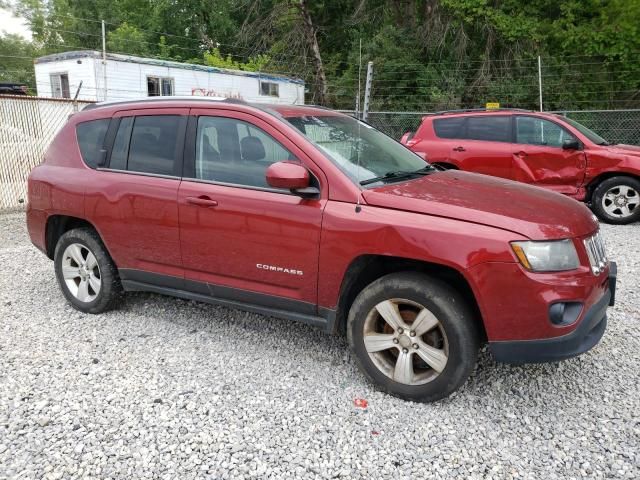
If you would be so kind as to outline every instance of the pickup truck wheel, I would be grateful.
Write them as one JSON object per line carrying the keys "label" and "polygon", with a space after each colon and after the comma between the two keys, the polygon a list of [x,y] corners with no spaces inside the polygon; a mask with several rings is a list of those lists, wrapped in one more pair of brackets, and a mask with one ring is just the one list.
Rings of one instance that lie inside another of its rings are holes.
{"label": "pickup truck wheel", "polygon": [[604,222],[614,224],[628,224],[640,220],[640,181],[631,177],[621,176],[617,176],[605,180],[599,184],[593,192],[592,207],[598,218]]}
{"label": "pickup truck wheel", "polygon": [[54,255],[54,264],[56,276],[62,292],[73,307],[86,313],[100,313],[110,309],[121,292],[121,286],[116,268],[99,237],[95,231],[87,228],[80,228],[71,230],[62,235],[57,243]]}
{"label": "pickup truck wheel", "polygon": [[470,310],[459,293],[441,281],[419,273],[405,272],[385,276],[373,282],[360,293],[352,305],[348,319],[347,334],[350,347],[356,358],[359,367],[372,382],[390,394],[414,401],[433,401],[446,397],[464,383],[474,368],[479,348],[479,333]]}

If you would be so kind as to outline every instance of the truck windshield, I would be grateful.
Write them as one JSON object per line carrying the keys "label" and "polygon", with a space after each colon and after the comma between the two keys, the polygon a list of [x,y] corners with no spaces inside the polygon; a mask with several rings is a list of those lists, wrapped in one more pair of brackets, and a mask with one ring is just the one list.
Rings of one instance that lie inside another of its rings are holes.
{"label": "truck windshield", "polygon": [[589,139],[589,140],[597,145],[609,145],[609,143],[603,138],[585,126],[574,120],[563,116],[563,120],[575,128],[581,133]]}
{"label": "truck windshield", "polygon": [[399,143],[367,124],[350,117],[339,115],[326,115],[322,116],[304,115],[285,119],[309,139],[356,184],[374,186],[424,175],[426,170],[432,170],[431,166],[424,160]]}

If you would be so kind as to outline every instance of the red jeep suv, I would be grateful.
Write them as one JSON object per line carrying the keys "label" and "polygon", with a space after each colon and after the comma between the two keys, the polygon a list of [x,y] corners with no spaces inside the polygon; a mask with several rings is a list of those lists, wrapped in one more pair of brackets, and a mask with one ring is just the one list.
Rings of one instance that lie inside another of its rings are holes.
{"label": "red jeep suv", "polygon": [[353,118],[320,107],[252,105],[234,101],[175,97],[98,104],[72,116],[51,144],[42,163],[30,174],[27,221],[31,241],[52,260],[61,290],[71,305],[84,312],[99,313],[117,305],[121,291],[147,291],[233,307],[309,324],[330,332],[346,333],[352,352],[365,375],[383,390],[408,399],[426,401],[442,398],[461,386],[474,367],[480,344],[488,342],[496,360],[516,363],[553,361],[577,355],[595,346],[605,332],[607,307],[613,303],[616,265],[608,261],[595,217],[581,204],[552,192],[501,179],[459,171],[440,171],[392,139]]}
{"label": "red jeep suv", "polygon": [[444,167],[470,171],[510,179],[543,187],[587,203],[602,221],[615,224],[626,224],[640,220],[640,147],[628,145],[611,145],[595,133],[574,120],[555,114],[506,109],[502,110],[470,110],[442,112],[424,117],[417,131],[405,134],[401,142],[433,163]]}

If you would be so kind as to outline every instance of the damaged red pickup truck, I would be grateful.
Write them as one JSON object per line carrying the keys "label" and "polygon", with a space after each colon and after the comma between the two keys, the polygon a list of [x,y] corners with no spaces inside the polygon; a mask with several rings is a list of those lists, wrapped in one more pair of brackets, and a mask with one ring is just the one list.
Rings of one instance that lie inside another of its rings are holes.
{"label": "damaged red pickup truck", "polygon": [[416,132],[407,132],[400,141],[430,162],[448,169],[460,169],[514,180],[542,187],[587,203],[602,221],[615,224],[627,224],[640,220],[640,147],[629,145],[612,145],[588,128],[573,120],[559,115],[521,110],[504,109],[500,110],[471,110],[447,111],[425,116]]}
{"label": "damaged red pickup truck", "polygon": [[473,173],[437,170],[395,141],[366,124],[336,112],[320,107],[261,105],[201,98],[159,97],[155,99],[98,104],[72,116],[51,144],[41,165],[32,170],[29,180],[27,223],[32,242],[52,260],[62,293],[76,309],[95,314],[117,306],[122,291],[146,291],[229,306],[313,325],[327,332],[346,334],[355,359],[368,378],[385,391],[411,400],[430,401],[446,396],[462,385],[473,370],[480,345],[487,342],[496,360],[516,363],[553,361],[584,353],[598,343],[606,328],[608,306],[614,303],[616,268],[606,255],[597,220],[584,205],[550,191]]}

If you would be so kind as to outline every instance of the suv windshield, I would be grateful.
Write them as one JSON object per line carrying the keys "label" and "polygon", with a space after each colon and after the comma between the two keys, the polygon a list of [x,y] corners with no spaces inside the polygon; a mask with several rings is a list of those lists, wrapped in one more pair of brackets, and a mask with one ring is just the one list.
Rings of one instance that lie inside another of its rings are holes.
{"label": "suv windshield", "polygon": [[561,117],[564,121],[574,127],[591,141],[597,145],[609,145],[609,143],[603,138],[588,128],[576,121],[566,117]]}
{"label": "suv windshield", "polygon": [[435,170],[426,161],[397,142],[369,125],[350,117],[338,115],[325,115],[321,116],[305,115],[285,119],[313,142],[318,148],[357,184],[364,185],[372,185],[416,177]]}

